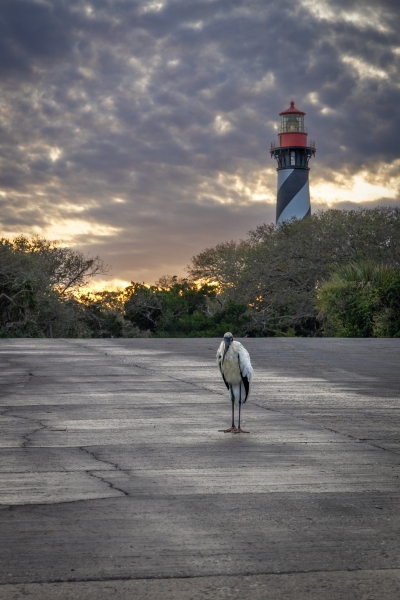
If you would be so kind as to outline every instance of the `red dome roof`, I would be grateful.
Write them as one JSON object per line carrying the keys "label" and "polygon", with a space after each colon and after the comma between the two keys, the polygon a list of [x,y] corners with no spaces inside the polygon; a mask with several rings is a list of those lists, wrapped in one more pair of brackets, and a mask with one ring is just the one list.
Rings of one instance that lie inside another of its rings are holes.
{"label": "red dome roof", "polygon": [[295,107],[294,101],[291,101],[290,106],[288,109],[280,113],[279,112],[280,116],[288,114],[295,114],[303,115],[307,114],[299,110]]}

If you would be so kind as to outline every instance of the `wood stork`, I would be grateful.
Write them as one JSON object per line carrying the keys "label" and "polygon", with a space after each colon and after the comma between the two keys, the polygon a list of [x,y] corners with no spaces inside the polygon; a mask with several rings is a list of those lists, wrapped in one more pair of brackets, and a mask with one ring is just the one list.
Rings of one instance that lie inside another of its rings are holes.
{"label": "wood stork", "polygon": [[[241,405],[245,403],[250,393],[250,387],[253,369],[250,361],[250,357],[248,352],[240,342],[234,341],[232,333],[226,332],[217,352],[217,362],[225,384],[229,391],[232,404],[232,426],[228,429],[218,431],[237,433],[250,433],[241,429],[240,425],[241,409]],[[237,404],[239,413],[238,418],[238,427],[235,426],[234,411],[235,404]]]}

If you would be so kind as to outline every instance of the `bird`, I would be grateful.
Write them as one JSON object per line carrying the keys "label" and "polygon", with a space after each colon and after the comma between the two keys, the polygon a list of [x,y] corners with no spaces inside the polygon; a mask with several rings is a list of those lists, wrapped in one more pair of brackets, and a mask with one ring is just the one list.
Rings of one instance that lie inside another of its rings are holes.
{"label": "bird", "polygon": [[[249,396],[253,370],[250,359],[250,355],[244,346],[239,341],[234,341],[232,333],[225,333],[217,352],[217,363],[224,382],[230,393],[230,397],[232,405],[232,425],[229,429],[223,430],[218,430],[227,433],[250,433],[240,428],[241,407],[246,401]],[[235,404],[238,405],[238,427],[235,426],[234,409]]]}

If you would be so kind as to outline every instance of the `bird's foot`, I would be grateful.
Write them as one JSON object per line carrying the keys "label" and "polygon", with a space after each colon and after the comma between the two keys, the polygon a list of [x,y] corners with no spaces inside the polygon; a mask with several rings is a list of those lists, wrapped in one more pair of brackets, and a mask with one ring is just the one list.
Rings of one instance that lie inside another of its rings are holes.
{"label": "bird's foot", "polygon": [[238,431],[236,427],[234,426],[228,429],[224,430],[219,430],[219,432],[230,433],[230,432],[235,433]]}
{"label": "bird's foot", "polygon": [[234,434],[235,433],[249,433],[251,432],[243,430],[240,428],[235,428]]}

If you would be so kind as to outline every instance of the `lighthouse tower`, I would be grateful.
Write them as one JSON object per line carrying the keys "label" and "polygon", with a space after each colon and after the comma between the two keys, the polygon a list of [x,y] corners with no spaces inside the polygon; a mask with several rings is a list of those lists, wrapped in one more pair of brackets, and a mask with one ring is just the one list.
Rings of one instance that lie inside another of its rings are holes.
{"label": "lighthouse tower", "polygon": [[316,154],[315,142],[307,139],[307,131],[304,125],[304,119],[305,113],[297,109],[292,101],[288,109],[280,113],[281,119],[281,125],[279,131],[279,141],[272,142],[270,153],[277,161],[278,165],[277,170],[278,174],[276,224],[280,224],[292,218],[302,219],[311,214],[309,186],[309,170],[308,163],[310,158]]}

